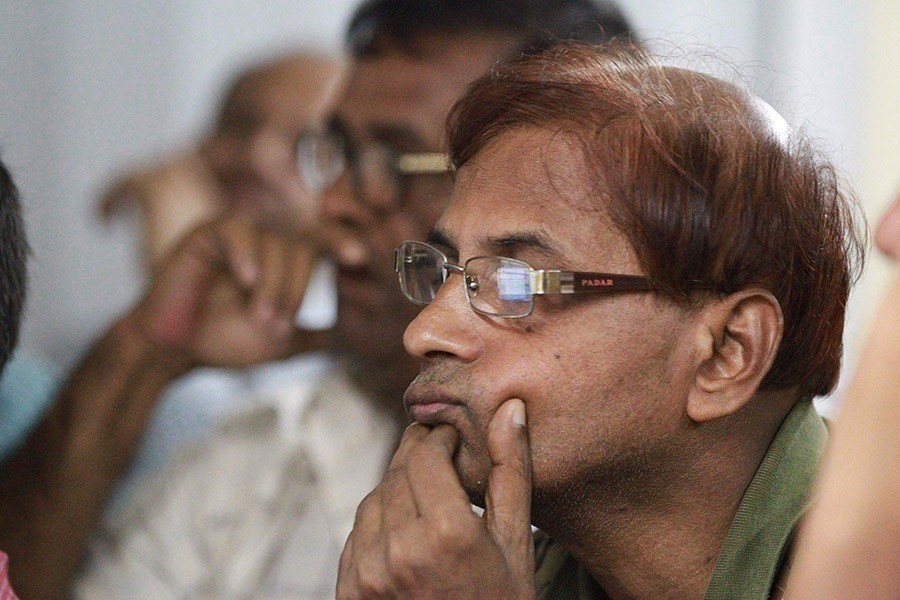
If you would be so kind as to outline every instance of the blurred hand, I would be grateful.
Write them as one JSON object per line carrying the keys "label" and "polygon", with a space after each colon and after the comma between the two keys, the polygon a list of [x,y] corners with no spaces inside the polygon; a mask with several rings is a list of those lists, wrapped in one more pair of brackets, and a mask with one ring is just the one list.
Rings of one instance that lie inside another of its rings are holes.
{"label": "blurred hand", "polygon": [[489,475],[484,518],[475,515],[454,469],[453,456],[458,442],[456,430],[445,424],[432,429],[416,423],[408,428],[381,484],[360,504],[354,526],[342,553],[337,590],[338,600],[378,598],[502,599],[506,598],[520,600],[534,597],[534,549],[530,524],[531,478],[530,456],[522,401],[508,400],[494,415],[488,430],[488,445],[493,465]]}
{"label": "blurred hand", "polygon": [[191,363],[212,366],[239,367],[287,357],[298,352],[324,348],[327,332],[298,330],[294,325],[294,317],[303,298],[315,263],[325,245],[321,234],[278,231],[253,224],[249,219],[233,217],[202,225],[191,232],[155,269],[147,295],[137,308],[139,319],[151,340],[185,356]]}

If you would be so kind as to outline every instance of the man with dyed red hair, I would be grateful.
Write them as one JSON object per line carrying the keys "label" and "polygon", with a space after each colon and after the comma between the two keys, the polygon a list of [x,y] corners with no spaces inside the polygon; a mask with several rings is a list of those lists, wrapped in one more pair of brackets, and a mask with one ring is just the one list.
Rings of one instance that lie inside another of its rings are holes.
{"label": "man with dyed red hair", "polygon": [[[406,349],[421,361],[421,371],[404,396],[413,426],[408,428],[381,484],[362,502],[342,557],[337,597],[765,599],[781,595],[793,531],[803,511],[827,433],[810,400],[833,389],[839,373],[844,309],[862,252],[852,217],[852,199],[841,190],[834,171],[764,102],[735,86],[705,74],[659,65],[649,58],[565,43],[543,53],[514,60],[476,82],[450,115],[448,140],[457,175],[451,202],[426,242],[403,242],[395,261],[406,298],[425,307],[405,332]],[[483,519],[471,513],[470,500],[486,508]]]}

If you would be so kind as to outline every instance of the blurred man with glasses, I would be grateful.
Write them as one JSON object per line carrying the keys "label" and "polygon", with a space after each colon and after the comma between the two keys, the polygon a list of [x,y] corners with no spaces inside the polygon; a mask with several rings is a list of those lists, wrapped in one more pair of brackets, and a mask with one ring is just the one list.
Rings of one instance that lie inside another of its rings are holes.
{"label": "blurred man with glasses", "polygon": [[252,598],[332,598],[341,547],[353,524],[357,504],[378,481],[406,420],[401,397],[419,367],[404,351],[401,333],[418,311],[400,293],[393,267],[394,250],[403,240],[423,238],[446,206],[454,180],[445,152],[443,126],[448,110],[469,84],[504,56],[542,47],[555,37],[601,43],[633,37],[628,24],[613,4],[588,0],[368,0],[356,11],[349,28],[348,43],[352,56],[348,80],[325,130],[299,137],[298,164],[306,180],[324,188],[322,231],[312,235],[310,259],[326,254],[337,264],[338,316],[329,344],[335,368],[319,382],[294,382],[263,408],[235,416],[206,445],[196,449],[130,506],[98,538],[74,593],[81,598],[181,597]]}

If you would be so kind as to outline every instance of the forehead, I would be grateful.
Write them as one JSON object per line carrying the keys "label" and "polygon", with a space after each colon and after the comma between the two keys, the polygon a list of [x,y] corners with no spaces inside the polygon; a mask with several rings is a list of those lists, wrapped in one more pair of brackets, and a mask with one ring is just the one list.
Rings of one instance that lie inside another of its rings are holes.
{"label": "forehead", "polygon": [[312,120],[320,117],[339,82],[341,70],[337,63],[324,59],[307,59],[278,65],[250,76],[238,86],[226,110],[241,112],[275,121],[302,122]]}
{"label": "forehead", "polygon": [[487,145],[459,171],[451,203],[435,228],[456,244],[461,256],[500,252],[503,248],[491,247],[491,240],[514,238],[523,233],[535,233],[552,247],[554,258],[565,258],[572,263],[552,266],[597,270],[601,268],[638,268],[639,264],[627,238],[611,223],[608,211],[608,202],[601,183],[593,176],[579,140],[575,134],[525,127],[501,134]]}
{"label": "forehead", "polygon": [[469,84],[486,71],[508,46],[506,39],[485,36],[472,38],[443,38],[432,42],[420,53],[412,54],[396,50],[357,60],[352,66],[344,91],[338,101],[335,113],[353,134],[361,139],[367,139],[371,129],[390,127],[407,129],[417,137],[420,143],[432,149],[441,149],[443,145],[444,122],[450,109]]}

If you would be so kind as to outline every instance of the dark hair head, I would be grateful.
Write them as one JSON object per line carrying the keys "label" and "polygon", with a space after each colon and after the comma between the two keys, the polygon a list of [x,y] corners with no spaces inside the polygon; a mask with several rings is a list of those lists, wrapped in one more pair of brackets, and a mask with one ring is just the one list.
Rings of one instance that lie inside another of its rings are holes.
{"label": "dark hair head", "polygon": [[820,157],[801,136],[792,133],[768,105],[735,86],[705,74],[659,65],[637,52],[612,52],[577,44],[560,44],[541,54],[519,57],[476,81],[450,114],[448,125],[451,156],[457,167],[465,164],[491,140],[516,127],[538,127],[571,134],[582,142],[596,198],[633,246],[646,273],[676,302],[697,300],[696,281],[722,295],[757,286],[771,292],[782,308],[785,326],[781,347],[760,389],[795,389],[804,397],[829,393],[836,382],[840,367],[844,316],[849,289],[858,275],[863,256],[862,234],[854,225],[855,198],[841,190],[834,168]]}
{"label": "dark hair head", "polygon": [[489,34],[512,37],[515,49],[530,51],[548,46],[552,40],[572,40],[590,43],[605,43],[615,39],[630,42],[636,42],[636,36],[619,8],[606,0],[367,0],[355,12],[347,33],[347,43],[353,56],[358,57],[377,55],[388,49],[414,52],[421,41],[434,36],[447,35],[459,36]]}
{"label": "dark hair head", "polygon": [[17,343],[20,321],[20,317],[24,302],[26,289],[26,260],[28,249],[17,191],[9,172],[0,159],[0,371],[12,353]]}

